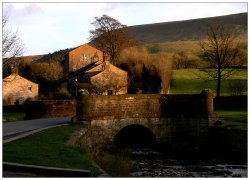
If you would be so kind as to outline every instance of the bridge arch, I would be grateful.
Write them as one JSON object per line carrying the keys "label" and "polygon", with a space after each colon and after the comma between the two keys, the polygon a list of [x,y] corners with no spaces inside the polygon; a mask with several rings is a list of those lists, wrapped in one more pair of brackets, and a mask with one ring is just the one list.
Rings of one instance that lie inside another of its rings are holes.
{"label": "bridge arch", "polygon": [[[122,131],[126,131],[127,127],[130,129],[132,126],[132,130],[134,127],[135,129],[138,128],[144,132],[148,131],[148,133],[155,137],[157,141],[160,137],[159,130],[157,127],[157,123],[158,125],[159,118],[130,118],[126,119],[123,119],[109,120],[108,123],[105,123],[106,128],[108,125],[110,130],[111,129],[109,136],[109,139],[112,139],[112,144],[114,144],[116,135]],[[124,129],[126,130],[123,130]]]}
{"label": "bridge arch", "polygon": [[156,137],[150,129],[144,126],[137,124],[131,124],[121,129],[114,137],[114,145],[119,148],[123,148],[130,147],[134,148],[137,147],[151,147],[155,145],[156,141]]}
{"label": "bridge arch", "polygon": [[[159,128],[159,124],[160,119],[158,118],[127,118],[129,119],[97,120],[92,120],[90,123],[90,135],[92,143],[97,143],[99,147],[100,146],[117,146],[117,140],[123,138],[120,136],[126,136],[126,138],[129,138],[127,132],[127,131],[131,130],[134,132],[138,131],[139,133],[143,134],[149,138],[151,142],[154,141],[159,142],[163,138],[166,136],[166,132],[169,133],[166,122],[165,125],[161,127],[163,128]],[[134,137],[138,136],[138,134],[134,133],[133,132]],[[119,145],[123,145],[118,143]],[[137,138],[140,139],[140,137]]]}

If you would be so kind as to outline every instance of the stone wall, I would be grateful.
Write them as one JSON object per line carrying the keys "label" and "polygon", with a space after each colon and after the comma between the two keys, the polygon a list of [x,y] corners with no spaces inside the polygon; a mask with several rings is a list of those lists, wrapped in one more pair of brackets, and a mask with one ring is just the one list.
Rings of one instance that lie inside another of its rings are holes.
{"label": "stone wall", "polygon": [[92,120],[103,119],[101,120],[110,119],[134,118],[145,117],[160,117],[160,105],[159,101],[160,95],[153,95],[139,94],[137,95],[122,95],[100,96],[81,96],[77,104],[77,115],[79,119],[84,120]]}
{"label": "stone wall", "polygon": [[152,94],[122,95],[100,96],[95,96],[81,95],[77,103],[77,115],[80,120],[115,119],[130,118],[145,118],[182,117],[200,117],[208,114],[213,112],[213,97],[208,97],[206,91],[205,93],[194,95],[172,95]]}
{"label": "stone wall", "polygon": [[248,100],[248,99],[247,95],[243,95],[239,96],[225,96],[215,97],[214,100],[214,108],[217,109],[222,109],[239,108],[247,108]]}
{"label": "stone wall", "polygon": [[5,106],[5,105],[1,107],[3,108],[2,111],[4,113],[22,113],[26,112],[26,106],[22,104],[23,105],[9,105]]}
{"label": "stone wall", "polygon": [[26,115],[26,119],[30,119],[47,118],[60,117],[75,116],[76,112],[76,101],[72,100],[43,100],[39,101],[30,101],[25,103],[26,109],[27,110]]}

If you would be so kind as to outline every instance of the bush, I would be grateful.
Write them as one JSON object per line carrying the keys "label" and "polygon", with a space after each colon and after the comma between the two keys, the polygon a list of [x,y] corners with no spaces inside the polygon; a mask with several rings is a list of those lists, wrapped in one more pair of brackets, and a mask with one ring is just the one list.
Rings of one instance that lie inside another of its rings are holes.
{"label": "bush", "polygon": [[53,95],[53,99],[56,100],[66,100],[73,99],[71,95],[72,94],[70,94],[66,92],[62,93],[63,92],[57,92],[59,93],[54,93]]}
{"label": "bush", "polygon": [[228,86],[229,92],[230,90],[231,95],[236,96],[243,95],[243,94],[246,90],[246,83],[242,81],[238,80],[235,81],[231,82],[230,82]]}

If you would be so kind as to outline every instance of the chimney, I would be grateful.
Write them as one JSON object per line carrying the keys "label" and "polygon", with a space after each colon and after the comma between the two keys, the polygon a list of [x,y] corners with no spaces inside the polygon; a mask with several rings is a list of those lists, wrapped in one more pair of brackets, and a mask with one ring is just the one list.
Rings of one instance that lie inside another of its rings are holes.
{"label": "chimney", "polygon": [[10,66],[11,74],[18,74],[18,68],[16,64],[11,64]]}

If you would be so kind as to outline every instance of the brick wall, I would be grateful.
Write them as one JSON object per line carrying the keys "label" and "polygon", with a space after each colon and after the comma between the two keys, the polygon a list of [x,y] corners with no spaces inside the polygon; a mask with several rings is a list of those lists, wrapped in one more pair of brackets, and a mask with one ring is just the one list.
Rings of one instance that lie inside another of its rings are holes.
{"label": "brick wall", "polygon": [[72,100],[45,100],[41,101],[30,101],[26,103],[26,111],[27,109],[26,115],[26,119],[30,119],[47,118],[60,117],[75,116],[76,112],[76,101]]}

